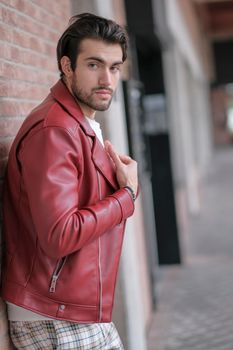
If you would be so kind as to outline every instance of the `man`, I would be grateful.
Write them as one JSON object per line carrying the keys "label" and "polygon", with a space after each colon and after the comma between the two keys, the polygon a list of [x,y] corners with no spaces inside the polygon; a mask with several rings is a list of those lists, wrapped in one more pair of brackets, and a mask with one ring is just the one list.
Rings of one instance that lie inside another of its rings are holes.
{"label": "man", "polygon": [[57,59],[61,77],[48,96],[26,119],[17,135],[10,152],[6,177],[4,203],[4,227],[6,251],[3,269],[2,296],[7,303],[12,341],[17,349],[124,349],[111,319],[116,279],[126,219],[133,214],[135,195],[137,191],[137,163],[129,157],[117,154],[108,140],[104,146],[99,125],[94,119],[96,110],[103,111],[108,109],[119,80],[122,65],[126,58],[127,38],[125,31],[115,22],[89,14],[75,16],[57,44]]}

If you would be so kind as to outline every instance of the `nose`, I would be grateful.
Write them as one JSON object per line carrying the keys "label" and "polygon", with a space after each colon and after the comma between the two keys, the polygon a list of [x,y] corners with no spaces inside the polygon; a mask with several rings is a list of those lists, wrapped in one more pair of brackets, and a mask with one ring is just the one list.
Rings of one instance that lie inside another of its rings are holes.
{"label": "nose", "polygon": [[101,86],[105,86],[106,87],[111,86],[111,74],[109,70],[109,69],[106,68],[102,70],[99,78],[99,83]]}

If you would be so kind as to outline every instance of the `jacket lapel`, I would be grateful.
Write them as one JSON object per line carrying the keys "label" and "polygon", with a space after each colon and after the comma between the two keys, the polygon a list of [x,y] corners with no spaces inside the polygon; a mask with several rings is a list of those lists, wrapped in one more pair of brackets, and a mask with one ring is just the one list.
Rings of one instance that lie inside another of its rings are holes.
{"label": "jacket lapel", "polygon": [[63,82],[60,79],[51,89],[51,93],[54,99],[71,115],[77,120],[88,137],[89,137],[93,140],[92,147],[92,159],[96,167],[114,189],[120,188],[117,182],[116,175],[115,166],[102,145],[96,136],[96,135],[83,114],[81,109],[76,101]]}
{"label": "jacket lapel", "polygon": [[96,167],[99,171],[106,179],[112,186],[114,189],[118,189],[119,187],[116,177],[116,173],[115,166],[113,162],[100,142],[96,136],[93,141],[93,149],[92,151],[93,161]]}

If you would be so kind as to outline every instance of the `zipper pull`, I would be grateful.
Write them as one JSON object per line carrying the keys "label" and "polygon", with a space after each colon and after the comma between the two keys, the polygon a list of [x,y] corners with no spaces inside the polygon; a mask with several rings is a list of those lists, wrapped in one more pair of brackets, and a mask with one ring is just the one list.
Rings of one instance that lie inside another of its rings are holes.
{"label": "zipper pull", "polygon": [[49,293],[54,293],[56,288],[56,284],[58,277],[57,275],[53,275],[52,278],[49,291],[51,292]]}

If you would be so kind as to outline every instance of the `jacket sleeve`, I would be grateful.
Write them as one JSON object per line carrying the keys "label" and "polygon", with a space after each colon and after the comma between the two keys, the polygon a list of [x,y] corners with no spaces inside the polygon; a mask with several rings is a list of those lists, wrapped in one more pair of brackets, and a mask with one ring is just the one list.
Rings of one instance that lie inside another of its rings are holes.
{"label": "jacket sleeve", "polygon": [[78,190],[79,186],[79,162],[82,156],[77,154],[77,146],[67,130],[59,127],[48,127],[36,132],[24,145],[19,154],[19,158],[22,168],[22,177],[27,194],[32,218],[37,236],[41,247],[48,256],[59,258],[78,250],[110,229],[119,224],[132,214],[134,210],[134,204],[131,196],[126,189],[120,189],[93,205],[83,208],[78,208],[79,198]]}

